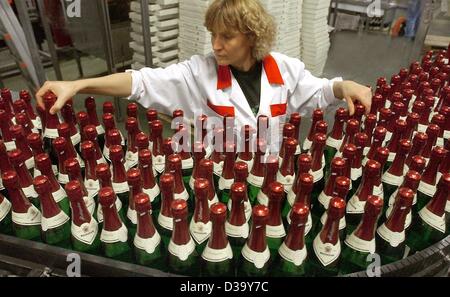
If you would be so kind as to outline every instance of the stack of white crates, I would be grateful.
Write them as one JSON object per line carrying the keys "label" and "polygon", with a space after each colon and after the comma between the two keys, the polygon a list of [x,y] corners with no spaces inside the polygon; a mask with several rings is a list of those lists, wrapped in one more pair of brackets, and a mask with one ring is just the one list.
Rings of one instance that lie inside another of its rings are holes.
{"label": "stack of white crates", "polygon": [[180,61],[184,61],[194,55],[206,55],[212,52],[211,35],[204,25],[205,12],[212,1],[210,0],[180,0],[180,22],[179,27],[180,31],[179,40],[179,57]]}
{"label": "stack of white crates", "polygon": [[273,50],[295,58],[300,58],[300,38],[302,21],[301,20],[302,0],[261,0],[262,5],[267,9],[265,10],[273,16],[277,27],[277,32],[276,39]]}
{"label": "stack of white crates", "polygon": [[[149,16],[150,31],[151,37],[153,65],[156,67],[165,67],[178,61],[179,9],[179,0],[149,0],[148,10]],[[130,11],[129,16],[131,20],[131,37],[130,48],[134,50],[132,69],[140,69],[145,66],[144,42],[143,33],[141,8],[140,1],[135,0],[130,2]]]}
{"label": "stack of white crates", "polygon": [[330,0],[303,0],[302,13],[301,48],[301,57],[306,66],[306,69],[316,76],[321,76],[326,62],[330,45],[330,41],[329,37],[327,19],[329,11]]}

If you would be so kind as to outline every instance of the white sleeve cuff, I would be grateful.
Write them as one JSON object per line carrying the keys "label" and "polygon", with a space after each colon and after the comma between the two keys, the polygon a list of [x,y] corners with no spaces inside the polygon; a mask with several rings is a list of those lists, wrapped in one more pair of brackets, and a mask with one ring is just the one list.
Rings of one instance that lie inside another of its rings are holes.
{"label": "white sleeve cuff", "polygon": [[132,82],[131,95],[126,98],[129,100],[133,100],[138,101],[141,97],[143,91],[142,80],[142,74],[138,71],[132,69],[128,69],[124,71],[127,72],[131,72],[132,78]]}
{"label": "white sleeve cuff", "polygon": [[342,77],[337,77],[330,80],[327,80],[325,84],[324,85],[323,92],[325,101],[329,104],[332,104],[343,101],[341,100],[343,99],[336,98],[334,93],[333,88],[334,82],[338,82],[343,81]]}

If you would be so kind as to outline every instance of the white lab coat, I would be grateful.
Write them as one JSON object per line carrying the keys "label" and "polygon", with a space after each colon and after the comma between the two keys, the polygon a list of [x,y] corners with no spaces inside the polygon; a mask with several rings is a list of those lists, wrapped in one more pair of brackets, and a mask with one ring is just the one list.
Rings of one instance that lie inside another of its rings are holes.
{"label": "white lab coat", "polygon": [[273,52],[264,59],[261,81],[261,94],[259,112],[255,117],[243,92],[228,66],[217,66],[216,61],[212,53],[205,57],[196,55],[189,60],[163,68],[143,68],[139,71],[129,70],[132,75],[132,92],[128,99],[135,100],[145,107],[152,107],[163,113],[171,114],[176,109],[183,109],[186,118],[192,119],[204,113],[209,117],[222,117],[226,115],[235,115],[237,130],[245,124],[256,128],[258,115],[269,115],[271,127],[280,127],[285,120],[287,115],[293,112],[298,112],[302,115],[312,114],[313,109],[324,108],[339,101],[333,94],[333,81],[342,81],[342,78],[327,79],[314,77],[305,67],[304,63],[297,59],[278,53]]}

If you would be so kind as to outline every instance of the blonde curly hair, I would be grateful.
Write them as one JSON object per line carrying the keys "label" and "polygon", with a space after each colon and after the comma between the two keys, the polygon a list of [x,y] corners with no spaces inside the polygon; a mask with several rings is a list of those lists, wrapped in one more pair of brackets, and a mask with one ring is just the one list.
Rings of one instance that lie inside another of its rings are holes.
{"label": "blonde curly hair", "polygon": [[261,60],[270,53],[275,39],[276,31],[275,23],[273,17],[267,13],[263,6],[256,0],[216,0],[211,3],[206,12],[204,26],[210,31],[222,32],[227,30],[227,28],[233,28],[248,36],[254,40],[254,45],[252,49],[252,55],[256,60]]}

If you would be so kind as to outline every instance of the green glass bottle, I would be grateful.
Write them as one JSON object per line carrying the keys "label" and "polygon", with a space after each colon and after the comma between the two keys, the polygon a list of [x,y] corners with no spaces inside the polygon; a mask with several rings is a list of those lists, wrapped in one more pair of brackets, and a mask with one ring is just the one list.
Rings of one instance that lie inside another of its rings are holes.
{"label": "green glass bottle", "polygon": [[192,207],[193,203],[193,198],[189,196],[189,195],[184,185],[182,177],[182,162],[180,154],[173,154],[166,156],[165,167],[165,171],[163,172],[172,173],[174,176],[175,185],[174,190],[174,199],[182,199],[188,202]]}
{"label": "green glass bottle", "polygon": [[[378,162],[379,162],[383,173],[389,154],[389,150],[385,147],[379,147],[376,151],[375,155],[373,159]],[[384,193],[383,185],[382,180],[382,175],[381,173],[377,179],[376,179],[373,191],[373,194],[383,199],[387,199],[387,198]]]}
{"label": "green glass bottle", "polygon": [[254,128],[249,125],[244,125],[241,130],[241,142],[245,143],[239,152],[237,157],[236,162],[245,162],[248,168],[252,168],[253,164],[253,155],[254,155],[251,149],[250,145],[254,138],[254,135],[256,131]]}
{"label": "green glass bottle", "polygon": [[142,176],[140,170],[137,168],[130,168],[127,173],[127,180],[129,187],[129,200],[126,219],[125,221],[129,234],[129,238],[134,238],[136,232],[137,226],[137,222],[138,218],[134,203],[135,198],[139,193],[143,193],[142,188]]}
{"label": "green glass bottle", "polygon": [[[411,165],[415,156],[421,156],[421,154],[426,143],[428,139],[428,135],[422,132],[417,132],[414,136],[413,140],[412,141],[412,147],[405,162],[405,170],[407,171]],[[418,172],[421,173],[423,172]]]}
{"label": "green glass bottle", "polygon": [[282,159],[280,156],[281,162],[280,168],[277,174],[277,181],[282,183],[287,194],[291,189],[295,180],[295,154],[298,143],[297,139],[292,138],[288,138],[284,140],[284,154]]}
{"label": "green glass bottle", "polygon": [[100,239],[100,234],[97,221],[92,216],[85,204],[83,187],[79,180],[72,180],[66,184],[65,189],[70,201],[71,209],[71,242],[74,250],[95,255],[99,255],[101,246]]}
{"label": "green glass bottle", "polygon": [[[179,153],[182,159],[182,172],[183,180],[185,187],[187,187],[193,170],[193,159],[190,152],[190,136],[188,128],[184,124],[180,124],[176,135],[180,137],[178,144],[178,150],[175,152]],[[183,143],[186,142],[186,145]]]}
{"label": "green glass bottle", "polygon": [[[295,140],[294,136],[295,132],[295,126],[288,122],[287,122],[283,124],[282,136],[281,143],[281,147],[280,147],[278,152],[279,156],[279,163],[282,164],[284,157],[285,159],[286,143],[288,139],[293,139]],[[294,152],[295,154],[295,150],[294,148]]]}
{"label": "green glass bottle", "polygon": [[360,132],[360,123],[357,119],[353,118],[351,118],[347,120],[346,125],[344,137],[341,143],[341,145],[338,151],[335,156],[342,157],[343,155],[344,149],[346,145],[350,144],[354,145],[354,141],[356,133]]}
{"label": "green glass bottle", "polygon": [[[67,159],[76,158],[83,171],[85,166],[84,161],[78,152],[81,152],[80,147],[81,135],[78,131],[74,125],[70,125],[66,122],[57,125],[57,131],[58,135],[66,140],[66,149],[65,151]],[[41,145],[38,141],[34,140],[35,143],[32,149],[39,151]],[[72,127],[76,129],[72,131]],[[72,133],[74,132],[76,133],[73,136]],[[69,106],[67,103],[65,106]],[[37,153],[34,154],[37,155]]]}
{"label": "green glass bottle", "polygon": [[225,228],[225,223],[227,215],[227,208],[225,204],[218,202],[212,205],[210,211],[210,217],[212,224],[212,231],[207,244],[201,255],[202,259],[201,267],[202,271],[202,276],[215,277],[234,276],[235,272],[234,269],[233,252],[230,243],[229,244]]}
{"label": "green glass bottle", "polygon": [[362,181],[354,195],[350,199],[347,204],[346,213],[346,221],[348,225],[347,232],[352,232],[357,225],[361,220],[362,216],[365,211],[365,205],[370,195],[373,195],[373,190],[376,178],[381,174],[381,167],[380,163],[374,160],[369,160],[364,167],[364,171]]}
{"label": "green glass bottle", "polygon": [[99,192],[99,202],[102,208],[103,220],[103,226],[100,237],[103,253],[106,257],[127,262],[132,262],[132,250],[128,242],[128,231],[118,214],[115,202],[117,198],[112,187],[102,187]]}
{"label": "green glass bottle", "polygon": [[154,214],[157,216],[157,229],[163,240],[164,246],[168,246],[172,235],[173,225],[173,221],[171,209],[171,204],[174,199],[174,185],[175,181],[174,177],[172,173],[163,173],[160,178],[161,200],[161,209]]}
{"label": "green glass bottle", "polygon": [[266,239],[266,224],[269,218],[269,210],[267,206],[261,205],[257,205],[253,207],[252,214],[251,230],[248,238],[242,249],[240,259],[239,257],[237,268],[238,266],[237,276],[252,277],[260,277],[267,276],[269,272],[270,260],[270,253]]}
{"label": "green glass bottle", "polygon": [[305,204],[296,202],[292,207],[292,211],[290,213],[290,224],[288,233],[284,241],[278,250],[278,255],[271,268],[271,276],[292,277],[306,276],[308,272],[307,269],[307,249],[305,243],[305,230],[309,214],[309,208]]}
{"label": "green glass bottle", "polygon": [[341,242],[339,238],[339,223],[345,214],[345,200],[338,197],[333,197],[330,202],[327,212],[327,219],[320,232],[315,238],[313,244],[313,252],[310,258],[309,265],[310,263],[310,272],[312,276],[334,276],[338,274],[340,261],[341,249]]}
{"label": "green glass bottle", "polygon": [[125,123],[125,128],[127,132],[127,149],[124,158],[126,165],[127,168],[132,168],[137,166],[138,162],[138,149],[136,141],[136,136],[140,131],[137,119],[136,118],[132,116],[128,116]]}
{"label": "green glass bottle", "polygon": [[51,114],[50,111],[51,108],[55,103],[57,99],[56,95],[50,91],[43,95],[43,99],[45,107],[45,119],[43,124],[45,125],[43,136],[44,149],[51,159],[51,164],[57,164],[57,160],[56,153],[53,148],[52,144],[52,140],[59,136],[58,134],[57,127],[60,122],[58,114]]}
{"label": "green glass bottle", "polygon": [[311,148],[315,133],[316,133],[316,126],[317,122],[322,121],[323,121],[324,115],[324,111],[319,108],[313,111],[312,117],[312,121],[308,135],[305,139],[302,145],[302,152],[308,152]]}
{"label": "green glass bottle", "polygon": [[368,142],[368,137],[366,133],[360,132],[355,134],[354,140],[356,148],[356,153],[353,161],[351,167],[351,174],[352,186],[349,195],[351,198],[357,190],[361,182],[362,177],[363,173],[362,161],[363,155],[363,151],[366,146]]}
{"label": "green glass bottle", "polygon": [[33,205],[25,196],[19,184],[18,174],[14,171],[7,171],[2,174],[3,183],[8,192],[12,207],[12,214],[11,214],[13,225],[13,231],[15,236],[24,239],[36,241],[41,241],[41,211]]}
{"label": "green glass bottle", "polygon": [[232,184],[230,191],[231,197],[230,196],[231,206],[232,206],[229,210],[229,215],[227,220],[225,223],[225,230],[232,248],[236,260],[240,254],[241,250],[245,243],[248,237],[249,233],[249,226],[248,221],[245,214],[245,204],[246,188],[246,184],[241,182],[236,182]]}
{"label": "green glass bottle", "polygon": [[136,261],[138,264],[154,268],[163,271],[167,270],[165,250],[160,236],[153,223],[151,205],[149,196],[144,193],[138,193],[134,198],[135,209],[137,213],[137,231],[134,237],[133,246],[134,244],[134,253]]}
{"label": "green glass bottle", "polygon": [[219,200],[217,194],[215,190],[214,181],[213,165],[213,161],[209,159],[203,159],[199,162],[198,169],[198,174],[197,178],[202,178],[207,179],[209,183],[208,200],[208,205],[210,206],[215,203],[220,201]]}
{"label": "green glass bottle", "polygon": [[414,196],[414,192],[410,189],[402,187],[399,190],[391,213],[387,220],[377,229],[376,242],[376,251],[381,257],[382,265],[391,263],[399,260],[403,258],[405,253],[405,223],[406,217],[409,212],[410,211]]}
{"label": "green glass bottle", "polygon": [[390,197],[395,190],[401,185],[403,179],[404,171],[404,163],[407,155],[411,148],[411,144],[410,140],[402,139],[399,143],[396,154],[391,166],[389,168],[383,175],[382,178],[383,186],[383,190],[385,197]]}
{"label": "green glass bottle", "polygon": [[94,125],[97,131],[98,135],[98,143],[101,149],[103,149],[105,140],[105,132],[104,128],[100,123],[98,119],[97,111],[96,107],[95,98],[91,96],[90,96],[85,99],[85,106],[87,114],[88,114],[89,124]]}
{"label": "green glass bottle", "polygon": [[311,198],[312,210],[318,203],[318,196],[323,190],[325,182],[324,179],[324,174],[323,169],[325,165],[323,154],[324,149],[326,140],[326,135],[323,133],[318,133],[314,135],[313,143],[310,150],[312,158],[312,164],[311,173],[314,179],[314,185],[313,190],[311,194]]}
{"label": "green glass bottle", "polygon": [[450,183],[450,173],[445,173],[440,179],[438,183],[436,192],[431,200],[427,204],[426,206],[419,211],[419,218],[414,221],[411,231],[407,239],[407,245],[411,248],[411,252],[420,251],[438,242],[444,238],[448,232],[446,229],[445,213],[445,209],[449,195]]}
{"label": "green glass bottle", "polygon": [[1,194],[0,195],[0,232],[1,234],[12,235],[13,233],[12,225],[11,208],[11,202],[7,199]]}
{"label": "green glass bottle", "polygon": [[[247,192],[244,197],[244,210],[246,219],[248,222],[251,216],[252,208],[250,201],[248,197],[248,186],[247,182],[248,174],[248,166],[246,162],[241,161],[237,161],[236,163],[235,161],[234,172],[234,183],[238,182],[242,183],[246,186],[247,190]],[[232,212],[232,202],[231,197],[228,201],[227,205],[228,211]],[[231,193],[231,188],[230,190],[230,195]]]}
{"label": "green glass bottle", "polygon": [[224,159],[225,157],[223,153],[224,146],[225,144],[223,140],[225,139],[225,129],[222,127],[217,126],[219,127],[214,127],[213,132],[213,138],[212,151],[210,159],[214,162],[214,179],[215,187],[219,186],[218,185],[218,182],[222,174]]}
{"label": "green glass bottle", "polygon": [[53,140],[53,145],[58,157],[58,173],[57,178],[59,183],[63,188],[69,181],[69,177],[65,168],[64,163],[67,159],[66,149],[67,147],[67,142],[65,138],[63,137],[58,137]]}
{"label": "green glass bottle", "polygon": [[58,204],[62,211],[68,215],[70,214],[70,203],[67,195],[64,190],[58,182],[53,172],[50,158],[46,153],[40,154],[35,158],[36,167],[40,170],[41,174],[46,176],[50,183],[50,190],[54,199]]}
{"label": "green glass bottle", "polygon": [[[386,146],[389,150],[390,152],[386,166],[390,167],[395,158],[397,152],[400,146],[400,140],[403,139],[403,135],[406,129],[407,125],[405,121],[400,119],[398,119],[392,123],[394,125],[392,135]],[[410,150],[405,154],[404,158],[405,160]],[[389,132],[389,125],[387,125],[388,130]]]}
{"label": "green glass bottle", "polygon": [[93,215],[96,220],[97,220],[97,206],[93,196],[90,195],[83,182],[80,165],[77,159],[75,158],[70,158],[72,159],[67,159],[64,163],[64,168],[65,166],[70,181],[76,180],[79,181],[83,192],[83,199],[88,210],[92,217]]}
{"label": "green glass bottle", "polygon": [[[22,157],[24,161],[26,168],[31,172],[32,172],[35,165],[33,155],[31,150],[27,143],[25,135],[24,129],[21,124],[18,124],[10,126],[10,132],[14,140],[16,148],[21,150],[23,156]],[[17,121],[17,116],[16,118],[16,123]]]}
{"label": "green glass bottle", "polygon": [[150,200],[152,205],[152,210],[155,211],[160,209],[161,205],[161,192],[159,186],[156,182],[153,170],[152,159],[152,155],[150,149],[141,149],[138,154],[139,170],[141,171],[143,192],[149,195]]}
{"label": "green glass bottle", "polygon": [[98,141],[98,134],[95,126],[91,124],[84,126],[83,130],[86,140],[90,141],[94,144],[95,150],[95,157],[97,164],[104,163],[108,163],[103,155],[102,150]]}
{"label": "green glass bottle", "polygon": [[364,160],[371,148],[372,144],[372,138],[374,134],[376,125],[377,125],[377,117],[376,112],[371,112],[365,116],[363,132],[368,136],[368,140],[367,144],[363,150],[363,155],[362,166],[366,165],[365,164]]}
{"label": "green glass bottle", "polygon": [[287,194],[287,197],[285,205],[283,209],[282,214],[283,219],[288,218],[288,213],[294,203],[296,199],[296,195],[297,195],[300,184],[299,178],[302,173],[309,173],[311,169],[311,164],[312,162],[311,155],[307,153],[303,153],[298,156],[297,161],[297,169],[296,178],[294,182],[292,187]]}
{"label": "green glass bottle", "polygon": [[203,178],[197,178],[194,183],[195,206],[194,213],[190,222],[189,231],[196,244],[196,249],[199,255],[202,253],[206,245],[211,234],[212,226],[210,219],[210,212],[208,203],[209,181]]}
{"label": "green glass bottle", "polygon": [[168,255],[168,262],[169,272],[190,276],[196,276],[200,275],[200,268],[199,255],[196,250],[196,245],[189,232],[188,221],[188,208],[187,201],[180,199],[174,199],[171,204],[171,210],[173,218],[173,232],[168,247],[169,254]]}
{"label": "green glass bottle", "polygon": [[257,196],[258,205],[259,204],[261,204],[267,206],[268,204],[268,197],[270,189],[270,185],[271,183],[276,181],[277,173],[279,169],[279,161],[278,156],[274,155],[268,155],[265,162],[264,171],[264,181],[262,186]]}
{"label": "green glass bottle", "polygon": [[[12,165],[8,156],[7,150],[3,140],[0,139],[0,174],[1,174],[7,171],[13,171],[15,170]],[[0,193],[4,195],[4,196],[8,196],[8,193],[2,182],[0,177]],[[40,135],[36,133],[32,133],[33,134],[37,134],[38,136]]]}
{"label": "green glass bottle", "polygon": [[280,182],[275,181],[270,184],[269,189],[269,195],[268,199],[269,217],[267,221],[266,228],[266,239],[272,259],[275,259],[279,248],[283,242],[286,234],[281,215],[281,211],[283,203],[285,198],[284,187]]}
{"label": "green glass bottle", "polygon": [[125,165],[127,160],[124,157],[124,153],[121,145],[111,145],[109,149],[110,153],[111,164],[112,174],[112,186],[117,196],[122,203],[124,209],[128,209],[129,191],[129,187],[127,181]]}
{"label": "green glass bottle", "polygon": [[[342,156],[343,160],[344,158],[345,164],[344,176],[349,178],[351,181],[351,173],[353,164],[356,157],[357,147],[352,143],[348,143],[344,145]],[[343,198],[344,200],[348,201],[348,200],[351,196],[347,195],[347,197]],[[352,184],[350,184],[350,192],[352,189]],[[340,156],[340,153],[336,154]]]}
{"label": "green glass bottle", "polygon": [[[375,159],[375,155],[380,147],[382,147],[387,131],[385,127],[381,126],[378,125],[374,130],[373,132],[372,141],[370,145],[370,147],[362,162],[363,167],[369,159]],[[384,167],[382,167],[383,169],[383,173],[384,171]]]}
{"label": "green glass bottle", "polygon": [[25,196],[30,199],[31,202],[37,207],[39,207],[39,203],[38,195],[34,189],[32,183],[32,178],[28,170],[25,165],[22,152],[20,149],[13,149],[7,153],[10,161],[14,169],[17,173],[19,179],[19,183]]}
{"label": "green glass bottle", "polygon": [[421,182],[420,182],[417,194],[417,208],[422,209],[431,199],[436,191],[436,186],[438,179],[438,173],[440,164],[443,162],[446,154],[446,150],[441,147],[437,146],[432,149],[430,158],[422,176]]}
{"label": "green glass bottle", "polygon": [[326,163],[325,168],[326,172],[329,172],[331,162],[334,157],[339,149],[342,143],[343,139],[343,128],[346,121],[348,120],[349,114],[348,110],[342,107],[341,107],[336,110],[334,124],[332,130],[328,136],[326,142],[325,151],[324,149],[325,163]]}
{"label": "green glass bottle", "polygon": [[[299,155],[301,154],[300,132],[301,129],[300,129],[302,117],[299,112],[294,112],[290,114],[289,123],[293,124],[295,129],[294,135],[293,137],[298,141],[296,150],[295,155],[295,160],[297,160]],[[298,169],[299,168],[296,168],[296,172]]]}
{"label": "green glass bottle", "polygon": [[365,270],[371,262],[366,260],[369,254],[374,254],[376,250],[375,235],[377,225],[377,221],[383,208],[383,201],[379,196],[369,195],[364,206],[364,212],[361,221],[355,230],[347,235],[342,250],[339,274],[347,274]]}
{"label": "green glass bottle", "polygon": [[71,235],[70,228],[70,219],[68,215],[61,210],[52,195],[50,182],[47,176],[41,175],[33,179],[33,185],[36,191],[39,195],[41,211],[42,216],[41,221],[42,238],[45,243],[69,249],[71,248],[71,244],[70,239]]}
{"label": "green glass bottle", "polygon": [[224,146],[224,150],[223,154],[224,156],[224,160],[222,172],[218,182],[218,187],[219,199],[222,203],[227,204],[230,197],[230,188],[234,180],[234,170],[233,172],[235,162],[236,154],[236,147],[235,143],[230,142],[226,142]]}
{"label": "green glass bottle", "polygon": [[149,122],[150,134],[150,141],[152,146],[151,150],[152,152],[152,156],[153,166],[159,176],[164,171],[165,163],[165,158],[162,150],[163,140],[163,123],[159,120],[154,120]]}
{"label": "green glass bottle", "polygon": [[191,197],[192,195],[193,197],[194,182],[197,177],[198,177],[199,171],[199,164],[202,159],[205,159],[206,153],[205,147],[203,142],[201,141],[195,141],[193,145],[193,153],[192,151],[193,164],[192,175],[190,176],[189,183],[188,191]]}
{"label": "green glass bottle", "polygon": [[257,145],[254,158],[253,163],[251,170],[247,179],[249,190],[249,197],[251,205],[255,205],[256,203],[258,194],[260,191],[264,181],[264,176],[265,160],[264,156],[266,152],[266,147],[267,143],[266,143],[265,139],[259,138],[256,142]]}

